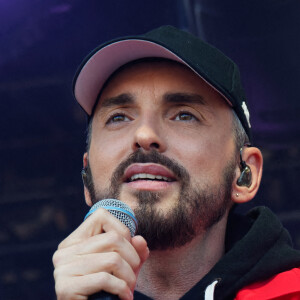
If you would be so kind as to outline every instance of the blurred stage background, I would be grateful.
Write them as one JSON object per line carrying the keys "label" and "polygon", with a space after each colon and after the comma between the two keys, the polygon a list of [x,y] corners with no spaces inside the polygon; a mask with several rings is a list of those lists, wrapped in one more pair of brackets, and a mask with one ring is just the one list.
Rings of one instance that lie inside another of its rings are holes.
{"label": "blurred stage background", "polygon": [[299,88],[300,72],[300,0],[172,0],[149,1],[131,0],[8,0],[0,0],[0,153],[1,157],[0,192],[0,299],[55,299],[52,272],[52,255],[60,241],[79,225],[87,210],[83,200],[81,177],[82,157],[85,147],[85,116],[72,97],[71,86],[73,74],[84,56],[102,42],[118,36],[143,33],[162,24],[171,24],[199,35],[220,49],[239,64],[251,111],[251,119],[254,131],[255,144],[263,149],[265,164],[262,186],[254,202],[238,208],[244,212],[255,205],[266,205],[276,212],[286,227],[290,230],[296,247],[300,250],[300,206],[299,202],[300,146],[300,92]]}

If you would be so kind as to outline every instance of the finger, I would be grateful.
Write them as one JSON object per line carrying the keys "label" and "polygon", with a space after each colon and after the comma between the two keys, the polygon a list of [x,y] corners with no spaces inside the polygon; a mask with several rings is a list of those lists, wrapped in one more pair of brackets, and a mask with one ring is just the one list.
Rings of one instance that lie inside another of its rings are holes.
{"label": "finger", "polygon": [[150,252],[148,247],[147,244],[146,240],[141,236],[135,236],[134,238],[133,236],[131,243],[132,245],[135,249],[140,259],[140,263],[142,263],[146,261],[149,256]]}
{"label": "finger", "polygon": [[135,269],[140,265],[141,260],[134,246],[121,235],[114,231],[109,232],[98,235],[91,237],[84,241],[79,244],[73,245],[69,247],[60,249],[54,254],[53,259],[53,263],[55,267],[63,264],[67,264],[73,261],[78,259],[78,257],[87,254],[95,253],[112,252],[117,252],[123,259],[127,261],[132,268]]}
{"label": "finger", "polygon": [[132,240],[132,244],[136,251],[139,256],[140,260],[140,265],[136,268],[134,269],[136,276],[137,277],[142,266],[149,256],[150,252],[148,246],[147,248],[147,243],[145,240],[142,236],[135,236]]}
{"label": "finger", "polygon": [[57,268],[55,272],[55,277],[66,278],[82,276],[95,273],[104,272],[108,273],[126,282],[129,287],[133,290],[135,286],[136,281],[136,277],[134,272],[130,265],[117,253],[113,252],[111,253],[90,254],[82,256],[75,261],[68,264],[63,265]]}
{"label": "finger", "polygon": [[77,244],[86,239],[90,237],[104,232],[108,232],[112,230],[117,232],[122,235],[129,241],[131,240],[130,232],[129,229],[116,218],[106,210],[102,208],[99,208],[89,217],[72,233],[62,242],[60,244],[58,248],[61,249],[72,245]]}
{"label": "finger", "polygon": [[102,290],[103,290],[111,294],[118,295],[119,299],[126,300],[133,299],[132,293],[129,287],[126,282],[112,275],[105,272],[100,272],[83,276],[73,277],[63,281],[56,280],[60,283],[55,286],[57,297],[59,299],[86,300],[89,295],[92,295]]}
{"label": "finger", "polygon": [[110,232],[99,235],[94,236],[87,240],[82,243],[82,247],[80,250],[79,254],[96,253],[100,253],[115,252],[119,254],[122,258],[128,262],[130,266],[134,269],[138,267],[140,263],[140,258],[137,252],[132,244],[128,240],[118,233],[114,231],[110,231]]}

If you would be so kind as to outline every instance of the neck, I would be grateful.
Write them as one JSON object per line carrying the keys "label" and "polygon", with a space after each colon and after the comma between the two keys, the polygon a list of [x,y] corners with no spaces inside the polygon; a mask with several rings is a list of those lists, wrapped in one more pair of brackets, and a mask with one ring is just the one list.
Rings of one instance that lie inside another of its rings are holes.
{"label": "neck", "polygon": [[220,221],[208,230],[198,235],[189,243],[179,248],[161,251],[151,251],[150,256],[144,264],[139,274],[137,283],[136,290],[154,299],[178,299],[182,296],[204,277],[220,259],[224,253],[225,236],[227,216],[224,216]]}

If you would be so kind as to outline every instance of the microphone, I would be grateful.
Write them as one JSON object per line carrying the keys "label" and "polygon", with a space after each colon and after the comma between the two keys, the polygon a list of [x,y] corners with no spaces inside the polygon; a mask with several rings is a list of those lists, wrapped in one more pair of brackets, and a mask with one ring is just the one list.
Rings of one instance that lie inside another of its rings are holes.
{"label": "microphone", "polygon": [[[125,225],[130,231],[132,238],[135,234],[137,229],[138,224],[136,219],[132,210],[129,206],[122,202],[118,200],[114,199],[104,199],[94,204],[86,215],[84,220],[99,208],[103,208],[107,210],[115,217]],[[92,295],[87,300],[119,300],[118,296],[102,291]]]}

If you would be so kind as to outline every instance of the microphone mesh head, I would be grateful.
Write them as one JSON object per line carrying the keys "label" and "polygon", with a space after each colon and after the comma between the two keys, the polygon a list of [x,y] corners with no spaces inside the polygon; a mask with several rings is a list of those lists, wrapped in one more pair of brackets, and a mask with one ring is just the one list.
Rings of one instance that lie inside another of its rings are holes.
{"label": "microphone mesh head", "polygon": [[114,199],[104,199],[94,204],[85,218],[86,218],[92,213],[99,208],[103,208],[107,210],[127,227],[130,231],[132,238],[135,234],[137,229],[137,221],[132,210],[129,206],[122,202],[118,200]]}

